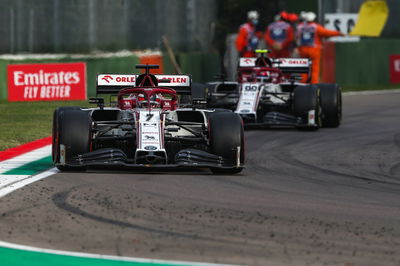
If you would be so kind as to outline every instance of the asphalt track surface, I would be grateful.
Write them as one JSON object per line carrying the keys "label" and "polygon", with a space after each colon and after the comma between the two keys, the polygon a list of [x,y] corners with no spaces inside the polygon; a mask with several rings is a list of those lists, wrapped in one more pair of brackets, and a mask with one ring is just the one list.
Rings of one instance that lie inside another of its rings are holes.
{"label": "asphalt track surface", "polygon": [[400,265],[400,93],[387,95],[345,96],[344,101],[344,119],[341,128],[306,132],[291,130],[254,130],[246,132],[247,169],[235,176],[216,176],[207,171],[158,173],[150,172],[141,173],[92,171],[85,173],[60,173],[25,187],[0,199],[0,240],[46,248],[116,255],[165,259],[257,265]]}

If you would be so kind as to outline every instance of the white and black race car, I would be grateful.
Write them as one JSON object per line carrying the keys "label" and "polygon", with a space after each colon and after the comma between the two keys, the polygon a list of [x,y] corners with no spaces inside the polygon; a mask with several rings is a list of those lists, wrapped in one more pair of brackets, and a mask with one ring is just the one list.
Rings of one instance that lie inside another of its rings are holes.
{"label": "white and black race car", "polygon": [[305,58],[285,58],[273,59],[266,57],[262,54],[257,58],[240,58],[236,81],[225,81],[211,82],[205,85],[208,89],[208,105],[213,108],[227,108],[232,110],[243,118],[246,125],[251,126],[278,127],[295,127],[305,129],[317,129],[321,127],[337,127],[341,124],[342,112],[341,89],[338,84],[310,84],[300,82],[301,74],[310,74],[311,62]]}
{"label": "white and black race car", "polygon": [[178,94],[191,94],[191,77],[187,75],[153,75],[149,73],[150,69],[159,67],[152,65],[138,65],[137,68],[145,69],[146,74],[136,75],[100,74],[97,78],[97,94],[114,94],[118,100],[113,106],[105,107],[103,98],[92,98],[89,102],[97,104],[97,108],[62,107],[55,109],[53,123],[53,136],[52,157],[57,168],[61,170],[84,170],[88,167],[141,168],[151,167],[156,168],[209,168],[215,173],[238,173],[243,169],[244,161],[243,128],[242,121],[239,115],[229,110],[200,109],[195,106],[205,99],[193,97],[193,105],[189,108],[178,108]]}

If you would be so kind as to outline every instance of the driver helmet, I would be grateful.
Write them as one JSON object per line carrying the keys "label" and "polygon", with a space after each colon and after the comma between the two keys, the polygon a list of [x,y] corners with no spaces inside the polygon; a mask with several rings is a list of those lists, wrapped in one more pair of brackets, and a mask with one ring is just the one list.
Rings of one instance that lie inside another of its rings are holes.
{"label": "driver helmet", "polygon": [[150,98],[150,104],[151,108],[159,108],[161,107],[161,103],[162,97],[161,93],[156,93],[158,94],[153,94]]}
{"label": "driver helmet", "polygon": [[141,93],[137,95],[137,100],[139,109],[140,108],[146,108],[148,103],[146,99],[144,94]]}
{"label": "driver helmet", "polygon": [[271,81],[271,75],[270,71],[266,70],[262,71],[261,71],[257,73],[255,78],[256,78],[257,81],[263,82],[267,82]]}

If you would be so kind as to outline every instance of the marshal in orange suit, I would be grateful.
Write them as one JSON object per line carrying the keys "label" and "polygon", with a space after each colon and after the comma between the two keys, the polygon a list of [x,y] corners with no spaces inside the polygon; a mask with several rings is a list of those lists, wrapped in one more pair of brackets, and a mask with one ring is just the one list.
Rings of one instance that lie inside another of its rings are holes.
{"label": "marshal in orange suit", "polygon": [[321,54],[322,48],[322,42],[323,38],[331,37],[336,36],[342,36],[344,35],[340,32],[326,29],[321,25],[315,22],[316,14],[312,12],[303,12],[299,15],[304,21],[297,26],[297,35],[296,35],[298,46],[298,50],[299,56],[304,58],[308,58],[312,60],[312,64],[311,83],[318,83],[319,79],[320,67]]}
{"label": "marshal in orange suit", "polygon": [[239,57],[256,57],[255,51],[259,43],[261,33],[255,31],[258,24],[258,20],[259,16],[258,12],[253,10],[247,13],[248,22],[241,25],[236,39],[236,48],[239,53]]}

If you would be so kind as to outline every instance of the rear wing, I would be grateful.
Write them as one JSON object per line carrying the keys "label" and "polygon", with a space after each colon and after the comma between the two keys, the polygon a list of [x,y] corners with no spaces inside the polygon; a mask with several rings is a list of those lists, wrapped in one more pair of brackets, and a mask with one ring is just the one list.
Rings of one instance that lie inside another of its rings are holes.
{"label": "rear wing", "polygon": [[304,73],[308,74],[310,71],[311,65],[311,61],[307,58],[276,58],[278,59],[273,59],[273,63],[272,66],[281,69],[282,72],[286,74]]}
{"label": "rear wing", "polygon": [[239,67],[255,67],[256,65],[256,59],[258,58],[254,57],[246,57],[244,58],[240,58],[239,61]]}
{"label": "rear wing", "polygon": [[[97,74],[96,93],[99,94],[116,94],[122,89],[128,87],[136,87],[136,81],[139,76],[138,74],[129,74],[125,75],[117,74]],[[173,89],[179,94],[191,94],[191,83],[192,83],[190,75],[154,75],[158,83],[157,87],[168,87]]]}
{"label": "rear wing", "polygon": [[[271,61],[272,59],[272,66],[270,67],[275,67],[280,69],[284,74],[307,73],[311,72],[310,71],[311,65],[311,61],[307,58],[270,58]],[[239,61],[239,67],[256,67],[256,62],[257,58],[255,57],[252,57],[248,58],[240,58]]]}

